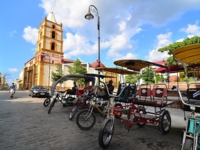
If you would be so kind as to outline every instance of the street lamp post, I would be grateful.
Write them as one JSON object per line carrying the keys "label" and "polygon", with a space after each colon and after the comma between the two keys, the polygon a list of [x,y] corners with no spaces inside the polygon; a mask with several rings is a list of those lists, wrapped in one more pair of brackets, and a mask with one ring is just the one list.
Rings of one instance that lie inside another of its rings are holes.
{"label": "street lamp post", "polygon": [[[97,22],[98,36],[98,67],[100,67],[100,18],[98,13],[98,9],[93,5],[90,5],[89,8],[88,12],[85,16],[85,20],[86,19],[90,20],[94,18],[94,17],[91,13],[90,11],[94,12],[98,18]],[[98,77],[98,85],[100,85],[100,77]],[[98,74],[100,74],[100,71],[98,71]]]}

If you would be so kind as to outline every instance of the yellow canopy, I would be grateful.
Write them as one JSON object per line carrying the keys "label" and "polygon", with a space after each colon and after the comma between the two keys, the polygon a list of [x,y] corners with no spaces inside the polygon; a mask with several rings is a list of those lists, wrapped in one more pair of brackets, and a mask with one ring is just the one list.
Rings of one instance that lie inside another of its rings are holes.
{"label": "yellow canopy", "polygon": [[125,74],[139,74],[136,72],[130,71],[126,69],[114,68],[100,67],[95,69],[101,71],[113,72],[111,73]]}
{"label": "yellow canopy", "polygon": [[175,49],[172,53],[175,58],[179,61],[183,63],[190,64],[200,62],[200,44],[194,44],[186,46],[185,46]]}
{"label": "yellow canopy", "polygon": [[166,66],[162,65],[156,63],[143,60],[132,59],[128,60],[130,59],[125,59],[123,60],[118,60],[114,62],[114,64],[120,66],[125,67],[132,70],[136,71],[140,71],[142,69],[146,67],[155,66],[163,67],[166,68]]}

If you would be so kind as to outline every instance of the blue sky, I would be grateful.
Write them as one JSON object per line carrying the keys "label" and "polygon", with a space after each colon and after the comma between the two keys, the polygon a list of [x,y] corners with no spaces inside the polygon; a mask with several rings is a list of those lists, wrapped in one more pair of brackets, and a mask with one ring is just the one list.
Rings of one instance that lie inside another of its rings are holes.
{"label": "blue sky", "polygon": [[98,0],[22,0],[15,1],[11,0],[7,0],[1,2],[0,16],[1,20],[0,37],[0,72],[7,75],[7,80],[9,83],[18,78],[20,72],[23,68],[25,63],[33,57],[36,49],[37,33],[40,23],[42,23],[45,17],[52,11],[54,12],[57,23],[63,23],[63,49],[65,58],[74,60],[78,58],[82,61],[92,63],[98,59],[98,41],[97,18],[93,12],[94,16],[94,20],[86,20],[84,17],[87,12],[90,5],[95,5],[98,10],[100,18],[100,58],[102,63],[109,67],[113,66],[113,61],[120,59],[142,59],[152,61],[157,61],[165,59],[168,57],[167,53],[158,53],[158,49],[176,41],[180,41],[188,37],[196,36],[196,35],[200,36],[200,16],[200,0],[170,0],[166,1],[162,0]]}

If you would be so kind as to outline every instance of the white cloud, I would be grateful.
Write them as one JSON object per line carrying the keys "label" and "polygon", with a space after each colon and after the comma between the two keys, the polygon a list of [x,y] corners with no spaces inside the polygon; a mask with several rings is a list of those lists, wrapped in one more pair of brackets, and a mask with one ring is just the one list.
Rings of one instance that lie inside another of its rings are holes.
{"label": "white cloud", "polygon": [[166,46],[172,43],[170,39],[172,34],[173,33],[169,32],[165,34],[161,34],[157,36],[157,42],[155,48],[155,49],[150,51],[148,56],[146,56],[147,60],[150,61],[154,61],[152,62],[159,61],[163,61],[161,60],[168,58],[166,57],[170,57],[169,56],[167,52],[160,53],[162,52],[158,52],[158,49]]}
{"label": "white cloud", "polygon": [[181,42],[185,39],[183,38],[176,40],[176,42]]}
{"label": "white cloud", "polygon": [[191,25],[193,24],[188,24],[187,28],[183,28],[179,30],[186,33],[190,36],[188,37],[196,36],[200,36],[200,26],[199,26],[195,24]]}
{"label": "white cloud", "polygon": [[14,68],[9,68],[8,70],[12,73],[18,72],[18,69]]}
{"label": "white cloud", "polygon": [[9,35],[11,37],[12,37],[17,33],[16,30],[14,30],[10,32]]}
{"label": "white cloud", "polygon": [[89,42],[83,37],[77,34],[74,35],[70,33],[68,33],[67,32],[66,37],[63,41],[64,45],[63,43],[63,50],[65,53],[65,58],[70,58],[71,56],[86,55],[91,55],[97,53],[98,49],[97,51],[97,45],[93,45],[93,46],[89,44]]}
{"label": "white cloud", "polygon": [[126,28],[126,22],[124,21],[121,22],[117,25],[119,25],[119,29],[120,31],[124,31]]}
{"label": "white cloud", "polygon": [[38,33],[38,29],[30,27],[29,25],[28,27],[24,28],[24,32],[23,37],[26,41],[31,43],[35,45],[37,43]]}

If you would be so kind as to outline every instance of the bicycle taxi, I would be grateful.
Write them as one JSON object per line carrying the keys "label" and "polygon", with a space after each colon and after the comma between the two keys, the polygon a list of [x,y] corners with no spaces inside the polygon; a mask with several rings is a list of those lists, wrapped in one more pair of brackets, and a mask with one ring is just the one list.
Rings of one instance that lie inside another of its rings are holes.
{"label": "bicycle taxi", "polygon": [[[142,84],[137,87],[137,91],[135,96],[130,97],[131,84],[127,84],[122,88],[123,90],[119,95],[113,96],[109,99],[112,104],[110,111],[106,118],[102,124],[100,129],[99,134],[98,140],[100,147],[105,148],[108,146],[112,139],[114,131],[114,122],[115,118],[119,119],[125,124],[125,128],[129,131],[130,127],[136,125],[142,127],[147,124],[158,125],[162,133],[166,134],[170,131],[171,127],[171,118],[170,114],[168,110],[167,111],[165,107],[173,103],[173,102],[168,101],[167,96],[167,84],[154,84],[153,86],[146,84]],[[113,63],[118,66],[119,66],[135,71],[140,72],[144,68],[154,66],[162,67],[167,68],[166,66],[143,60],[135,60],[133,59],[129,60],[118,60]],[[114,107],[116,103],[120,103],[123,105],[116,107]],[[126,110],[122,112],[127,112],[122,114],[120,110]],[[153,110],[149,111],[148,107],[149,108],[153,108]],[[124,114],[127,116],[124,118]]]}
{"label": "bicycle taxi", "polygon": [[[192,83],[187,83],[188,86],[186,94],[188,101],[184,101],[181,93],[179,87],[173,85],[173,89],[177,89],[178,93],[183,104],[184,116],[185,121],[186,119],[186,127],[184,131],[183,136],[181,150],[200,150],[200,100],[200,84],[199,82],[196,82]],[[172,53],[175,58],[177,62],[182,64],[186,72],[188,71],[188,67],[192,65],[197,67],[192,69],[200,69],[198,68],[200,61],[200,45],[198,44],[194,44],[192,45],[186,46],[175,49]],[[186,111],[191,111],[190,115],[186,117],[185,112]]]}
{"label": "bicycle taxi", "polygon": [[[80,111],[77,115],[76,119],[76,123],[79,128],[83,130],[88,130],[92,128],[95,125],[96,121],[96,117],[93,111],[95,109],[100,113],[102,118],[105,118],[107,115],[109,111],[111,104],[108,100],[110,96],[112,96],[105,82],[100,81],[100,88],[105,90],[107,94],[107,95],[102,97],[97,94],[98,93],[97,88],[93,95],[90,102],[90,107],[87,109]],[[123,69],[116,68],[98,67],[100,68],[96,68],[96,70],[101,71],[106,71],[111,73],[126,74],[134,74],[134,72]],[[104,78],[114,78],[116,77],[108,76],[104,76]],[[115,107],[119,107],[123,105],[120,104],[116,104]],[[119,90],[116,92],[120,94],[120,91]],[[121,113],[123,112],[118,112]],[[122,86],[121,87],[122,89]]]}
{"label": "bicycle taxi", "polygon": [[[75,104],[74,102],[78,97],[84,97],[87,93],[87,89],[88,91],[90,87],[91,89],[91,86],[86,88],[77,88],[76,92],[77,93],[73,95],[71,94],[67,94],[67,92],[65,91],[60,91],[56,89],[57,85],[63,83],[63,82],[71,80],[72,81],[76,81],[82,79],[87,80],[87,82],[91,82],[91,85],[94,85],[95,81],[95,78],[86,74],[68,74],[70,75],[65,75],[61,77],[56,81],[52,84],[51,91],[51,97],[53,100],[50,105],[48,112],[49,113],[50,113],[55,104],[55,103],[60,102],[62,105],[67,106],[72,106],[73,109],[75,105],[76,106],[79,108],[87,108],[88,106],[88,104],[86,103],[82,103],[81,101],[77,100]],[[72,118],[74,117],[72,116],[71,116]]]}

